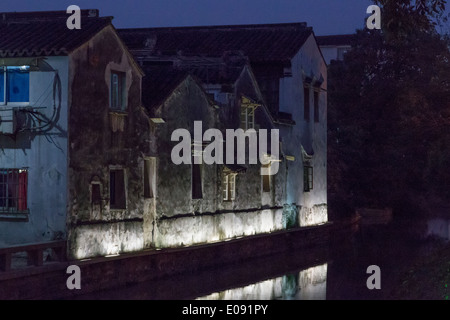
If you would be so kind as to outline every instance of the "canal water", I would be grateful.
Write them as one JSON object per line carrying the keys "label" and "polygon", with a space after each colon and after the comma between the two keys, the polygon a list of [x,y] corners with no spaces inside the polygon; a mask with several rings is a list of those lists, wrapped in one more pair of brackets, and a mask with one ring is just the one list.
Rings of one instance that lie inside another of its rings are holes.
{"label": "canal water", "polygon": [[[329,246],[304,251],[288,252],[275,256],[244,261],[218,269],[205,270],[194,274],[185,274],[134,285],[80,297],[82,299],[90,299],[177,300],[181,299],[216,300],[307,300],[390,299],[408,268],[431,252],[434,246],[448,243],[450,232],[450,219],[444,218],[421,219],[417,218],[402,218],[379,224],[365,224],[363,219],[345,232],[333,234]],[[373,265],[380,267],[380,290],[367,288],[367,279],[372,275],[367,273],[367,268]]]}

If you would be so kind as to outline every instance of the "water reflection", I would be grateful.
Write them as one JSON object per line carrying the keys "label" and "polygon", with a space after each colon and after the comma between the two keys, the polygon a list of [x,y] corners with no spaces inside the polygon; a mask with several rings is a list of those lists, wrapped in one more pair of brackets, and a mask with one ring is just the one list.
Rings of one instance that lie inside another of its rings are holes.
{"label": "water reflection", "polygon": [[198,300],[326,300],[327,263],[321,265],[309,268],[296,273],[259,282],[242,287],[236,288],[214,293],[198,298]]}

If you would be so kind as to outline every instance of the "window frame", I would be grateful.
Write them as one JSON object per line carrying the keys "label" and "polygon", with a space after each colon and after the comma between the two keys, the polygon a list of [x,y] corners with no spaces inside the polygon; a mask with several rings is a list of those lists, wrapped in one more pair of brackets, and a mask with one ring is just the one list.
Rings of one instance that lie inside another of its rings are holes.
{"label": "window frame", "polygon": [[[270,193],[272,189],[271,182],[272,182],[271,175],[269,174],[265,175],[261,175],[262,181],[262,192],[265,193]],[[270,173],[270,170],[271,166],[269,163],[268,165],[264,165],[263,167],[269,170]]]}
{"label": "window frame", "polygon": [[[110,168],[109,173],[109,202],[110,210],[127,210],[127,187],[126,170],[122,168]],[[120,192],[120,188],[118,189],[116,172],[121,172],[122,175],[123,191],[122,197],[118,198],[116,194],[119,189]],[[112,173],[114,173],[114,181],[113,183]],[[114,188],[112,187],[114,182]]]}
{"label": "window frame", "polygon": [[[0,66],[0,71],[3,75],[3,101],[0,101],[0,106],[28,106],[30,103],[30,87],[31,89],[30,82],[30,75],[31,71],[30,70],[30,66],[26,65],[22,66]],[[8,68],[21,68],[25,66],[28,70],[24,73],[28,73],[28,101],[15,101],[13,102],[7,100],[9,100],[9,96],[8,91],[9,93],[10,84],[8,78]],[[1,91],[0,93],[0,98],[1,96]]]}
{"label": "window frame", "polygon": [[306,164],[304,165],[303,180],[304,188],[304,192],[310,192],[314,187],[314,173],[313,166],[309,165],[310,164]]}
{"label": "window frame", "polygon": [[[126,77],[126,73],[121,71],[115,70],[111,70],[110,77],[110,92],[109,96],[110,100],[109,107],[113,111],[123,112],[127,110],[127,102]],[[115,100],[113,97],[115,94],[115,90],[116,85],[114,81],[114,76],[117,76],[118,79],[117,84],[117,102],[120,102],[120,106],[113,105]]]}
{"label": "window frame", "polygon": [[91,196],[90,197],[90,201],[91,205],[101,205],[102,199],[102,187],[100,182],[91,182],[90,188],[91,187],[90,192]]}
{"label": "window frame", "polygon": [[235,201],[236,197],[236,179],[237,173],[224,173],[224,176],[222,190],[222,195],[223,201],[228,202],[230,202]]}
{"label": "window frame", "polygon": [[[255,129],[255,114],[256,108],[257,107],[253,106],[242,105],[241,108],[241,113],[240,115],[241,119],[240,128],[244,130],[245,131],[251,129]],[[249,121],[249,118],[251,118],[251,121]]]}
{"label": "window frame", "polygon": [[[28,168],[0,168],[0,214],[6,214],[8,215],[29,213],[28,199],[29,173]],[[17,182],[10,182],[9,179],[10,174],[14,176],[13,179],[17,178]],[[25,177],[25,180],[21,182],[21,173],[25,173],[22,177]],[[10,202],[16,203],[13,205],[9,205]],[[14,189],[15,190],[11,191],[11,184]],[[6,192],[2,195],[2,192]]]}

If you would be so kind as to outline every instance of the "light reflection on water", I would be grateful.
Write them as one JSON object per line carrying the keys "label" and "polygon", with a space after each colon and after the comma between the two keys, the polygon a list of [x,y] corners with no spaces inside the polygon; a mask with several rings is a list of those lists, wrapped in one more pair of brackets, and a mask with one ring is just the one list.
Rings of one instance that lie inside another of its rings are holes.
{"label": "light reflection on water", "polygon": [[[433,239],[448,242],[450,237],[450,218],[441,218],[415,219],[400,219],[381,224],[366,223],[353,230],[351,236],[344,241],[333,241],[329,255],[326,263],[305,268],[297,272],[286,272],[285,275],[230,289],[218,291],[198,298],[200,300],[307,300],[376,299],[389,299],[397,287],[401,278],[412,263],[421,259],[429,253],[433,246]],[[367,275],[366,270],[369,265],[379,265],[382,273],[382,290],[369,290],[366,286]]]}
{"label": "light reflection on water", "polygon": [[210,294],[209,295],[197,298],[197,300],[326,300],[327,263],[318,266],[312,267],[295,274],[291,274],[259,282],[242,287],[227,290]]}

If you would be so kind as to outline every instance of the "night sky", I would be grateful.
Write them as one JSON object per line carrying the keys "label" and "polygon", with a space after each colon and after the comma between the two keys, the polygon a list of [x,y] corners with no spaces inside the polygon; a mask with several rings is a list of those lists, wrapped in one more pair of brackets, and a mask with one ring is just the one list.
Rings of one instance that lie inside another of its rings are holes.
{"label": "night sky", "polygon": [[100,9],[100,16],[114,16],[114,24],[117,28],[182,26],[205,25],[253,24],[268,23],[306,22],[313,27],[316,35],[342,34],[351,33],[364,26],[364,20],[367,16],[366,9],[373,2],[369,0],[232,0],[129,0],[125,1],[95,0],[16,0],[6,2],[2,1],[0,12],[23,11],[64,10],[70,5],[77,5],[82,9]]}

